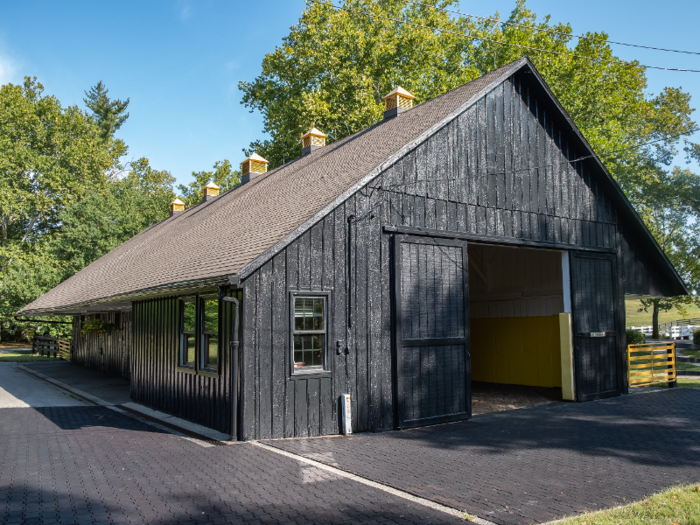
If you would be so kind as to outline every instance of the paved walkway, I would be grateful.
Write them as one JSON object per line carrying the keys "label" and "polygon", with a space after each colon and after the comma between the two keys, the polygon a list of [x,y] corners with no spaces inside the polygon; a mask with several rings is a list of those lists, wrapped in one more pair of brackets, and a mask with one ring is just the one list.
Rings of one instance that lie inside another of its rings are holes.
{"label": "paved walkway", "polygon": [[454,524],[465,523],[461,519],[333,474],[321,469],[247,443],[218,446],[203,446],[198,442],[160,431],[106,407],[14,408],[0,410],[0,523],[29,525],[38,524],[226,524],[230,523],[269,524],[287,523],[334,524]]}
{"label": "paved walkway", "polygon": [[63,406],[86,406],[78,398],[48,383],[37,380],[28,374],[20,367],[20,363],[0,363],[0,408],[40,407]]}
{"label": "paved walkway", "polygon": [[[13,408],[0,408],[0,523],[51,524],[164,523],[252,523],[464,523],[457,515],[404,498],[395,489],[502,524],[543,522],[583,511],[624,504],[674,484],[700,481],[700,389],[665,390],[582,404],[561,403],[476,417],[470,421],[407,431],[328,438],[268,441],[265,448],[255,444],[217,444],[174,434],[109,406],[87,406],[60,389],[8,364],[0,364],[0,399]],[[90,390],[97,387],[116,404],[124,398],[123,380],[60,363],[36,363],[29,370]],[[348,478],[348,471],[365,479]],[[382,484],[368,487],[367,479]]]}
{"label": "paved walkway", "polygon": [[676,484],[700,481],[700,389],[673,389],[579,404],[556,404],[475,417],[470,421],[400,432],[358,435],[342,439],[331,438],[269,441],[269,445],[326,463],[374,480],[502,524],[543,522],[579,512],[624,504]]}
{"label": "paved walkway", "polygon": [[70,388],[85,392],[102,400],[107,404],[118,405],[130,402],[130,384],[128,379],[107,374],[63,361],[22,363],[26,369],[66,385]]}

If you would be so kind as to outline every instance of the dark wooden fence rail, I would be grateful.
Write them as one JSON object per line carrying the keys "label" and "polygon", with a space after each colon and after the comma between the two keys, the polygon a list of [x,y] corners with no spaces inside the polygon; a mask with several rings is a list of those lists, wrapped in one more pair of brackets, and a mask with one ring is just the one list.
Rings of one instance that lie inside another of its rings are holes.
{"label": "dark wooden fence rail", "polygon": [[70,360],[71,358],[71,341],[47,336],[34,336],[32,344],[33,354],[39,353],[42,356],[46,355],[50,357],[60,357],[61,359]]}
{"label": "dark wooden fence rail", "polygon": [[51,337],[47,336],[35,336],[33,339],[33,353],[36,354],[38,353],[44,357],[45,353],[49,356],[57,357],[59,351],[58,338]]}

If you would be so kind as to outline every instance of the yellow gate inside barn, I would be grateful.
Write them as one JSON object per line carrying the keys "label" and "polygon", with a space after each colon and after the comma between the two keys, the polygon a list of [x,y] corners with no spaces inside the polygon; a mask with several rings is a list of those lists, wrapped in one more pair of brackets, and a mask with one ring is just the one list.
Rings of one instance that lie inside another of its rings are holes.
{"label": "yellow gate inside barn", "polygon": [[675,342],[656,343],[628,345],[628,383],[630,387],[641,386],[648,386],[653,384],[668,383],[670,387],[675,385],[676,373]]}

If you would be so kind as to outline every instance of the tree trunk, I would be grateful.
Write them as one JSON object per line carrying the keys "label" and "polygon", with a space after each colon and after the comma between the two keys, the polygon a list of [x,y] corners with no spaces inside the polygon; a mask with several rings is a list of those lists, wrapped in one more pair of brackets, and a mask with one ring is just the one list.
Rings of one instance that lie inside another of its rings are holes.
{"label": "tree trunk", "polygon": [[652,339],[659,339],[659,324],[658,320],[659,314],[659,308],[658,301],[653,301],[652,328]]}

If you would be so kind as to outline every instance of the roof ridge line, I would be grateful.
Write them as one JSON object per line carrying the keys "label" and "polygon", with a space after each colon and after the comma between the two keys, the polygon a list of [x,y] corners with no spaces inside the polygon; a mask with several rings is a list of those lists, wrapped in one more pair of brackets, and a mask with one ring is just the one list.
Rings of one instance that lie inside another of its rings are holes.
{"label": "roof ridge line", "polygon": [[[242,281],[273,257],[277,253],[292,242],[338,206],[380,174],[390,165],[433,135],[464,111],[470,107],[481,97],[492,89],[495,84],[499,84],[512,75],[526,64],[533,70],[534,67],[527,57],[523,57],[487,74],[503,69],[506,71],[497,76],[484,87],[441,120],[390,156],[345,191],[300,225],[245,266],[236,274]],[[426,102],[430,102],[444,96],[453,89]],[[480,77],[459,87],[463,87],[484,77]],[[372,126],[357,133],[369,130]]]}

